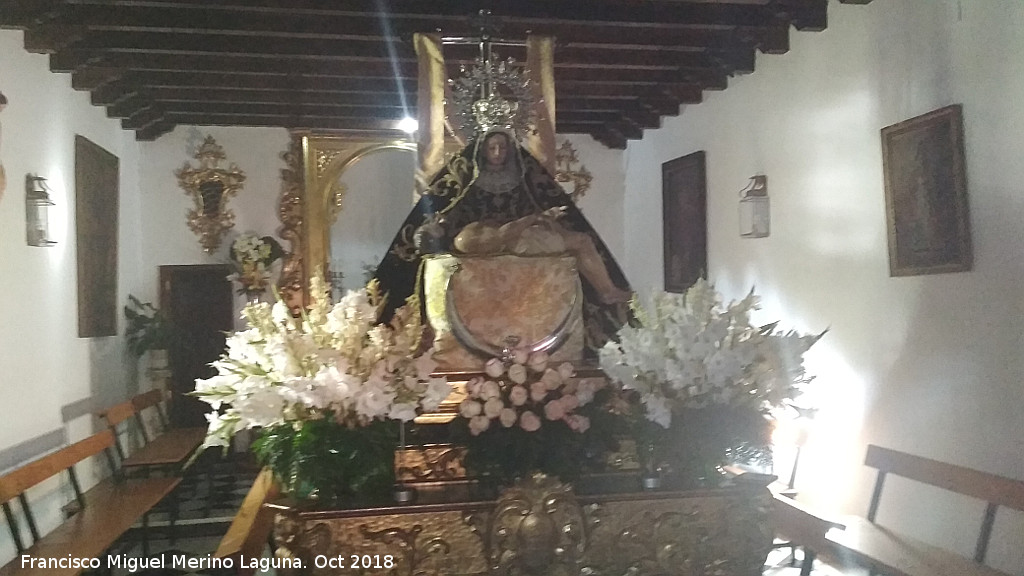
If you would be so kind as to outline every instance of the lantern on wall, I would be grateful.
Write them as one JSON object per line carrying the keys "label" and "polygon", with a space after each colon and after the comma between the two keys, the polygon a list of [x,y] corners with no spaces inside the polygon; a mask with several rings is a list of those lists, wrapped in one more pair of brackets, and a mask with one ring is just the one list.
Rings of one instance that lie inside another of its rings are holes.
{"label": "lantern on wall", "polygon": [[49,194],[49,189],[46,183],[46,178],[31,174],[26,174],[26,236],[27,244],[31,246],[44,247],[54,246],[57,242],[49,239],[49,209],[55,205]]}
{"label": "lantern on wall", "polygon": [[767,178],[764,174],[751,177],[750,184],[740,192],[739,215],[740,236],[746,238],[758,238],[770,236],[770,217],[769,200],[767,192]]}

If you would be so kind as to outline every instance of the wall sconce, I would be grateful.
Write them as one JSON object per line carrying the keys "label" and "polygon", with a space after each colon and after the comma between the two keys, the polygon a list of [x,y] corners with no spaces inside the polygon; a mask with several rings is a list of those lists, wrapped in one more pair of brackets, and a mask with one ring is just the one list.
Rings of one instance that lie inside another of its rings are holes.
{"label": "wall sconce", "polygon": [[49,239],[49,208],[55,205],[49,194],[49,189],[46,183],[46,178],[30,174],[26,174],[26,236],[28,246],[47,247],[57,244],[57,242]]}
{"label": "wall sconce", "polygon": [[767,178],[764,174],[751,177],[751,182],[740,193],[741,198],[739,204],[739,220],[740,236],[746,238],[758,238],[770,236],[770,219],[769,198],[767,194]]}

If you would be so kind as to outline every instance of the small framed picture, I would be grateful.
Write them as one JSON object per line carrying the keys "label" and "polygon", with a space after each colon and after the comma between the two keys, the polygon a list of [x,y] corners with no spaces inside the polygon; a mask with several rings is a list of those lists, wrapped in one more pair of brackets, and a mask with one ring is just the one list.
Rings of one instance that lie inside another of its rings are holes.
{"label": "small framed picture", "polygon": [[886,200],[890,276],[904,276],[969,271],[972,265],[972,250],[967,193],[962,116],[961,105],[952,105],[881,129]]}
{"label": "small framed picture", "polygon": [[663,190],[664,285],[666,291],[682,293],[707,272],[706,176],[705,151],[699,151],[662,164]]}

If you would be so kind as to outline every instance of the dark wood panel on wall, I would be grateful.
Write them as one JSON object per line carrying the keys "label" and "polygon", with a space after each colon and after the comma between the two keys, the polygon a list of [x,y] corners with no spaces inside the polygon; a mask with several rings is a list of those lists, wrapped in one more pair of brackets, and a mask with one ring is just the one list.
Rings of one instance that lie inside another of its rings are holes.
{"label": "dark wood panel on wall", "polygon": [[698,151],[662,164],[663,186],[664,283],[665,290],[671,292],[683,292],[707,273],[706,170],[705,151]]}
{"label": "dark wood panel on wall", "polygon": [[175,426],[206,426],[206,421],[203,415],[209,409],[208,405],[185,394],[194,390],[196,378],[208,378],[216,373],[209,364],[220,357],[225,348],[225,333],[233,330],[233,292],[227,277],[232,270],[226,265],[167,265],[159,267],[160,289],[160,308],[182,334],[181,343],[170,350],[170,361],[172,376],[170,387],[174,395],[170,407],[170,417]]}
{"label": "dark wood panel on wall", "polygon": [[119,188],[119,161],[117,157],[84,137],[76,134],[75,143],[75,193],[77,256],[78,337],[114,336],[117,331],[117,275]]}

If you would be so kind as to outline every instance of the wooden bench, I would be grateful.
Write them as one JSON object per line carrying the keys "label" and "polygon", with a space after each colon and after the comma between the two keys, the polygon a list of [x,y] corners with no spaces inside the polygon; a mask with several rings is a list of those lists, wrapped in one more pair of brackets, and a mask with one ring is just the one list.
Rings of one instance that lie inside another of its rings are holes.
{"label": "wooden bench", "polygon": [[[866,519],[852,518],[846,521],[846,530],[828,532],[827,540],[874,572],[897,576],[1009,576],[984,564],[985,558],[998,507],[1003,506],[1024,511],[1024,482],[870,445],[868,449],[865,464],[878,470],[878,474]],[[900,534],[875,524],[885,480],[889,473],[984,501],[988,504],[980,518],[980,527],[973,560]]]}
{"label": "wooden bench", "polygon": [[775,534],[793,546],[798,546],[804,549],[804,556],[801,565],[801,576],[810,576],[814,560],[821,557],[830,563],[836,563],[834,548],[826,539],[825,534],[832,529],[843,529],[845,525],[839,521],[820,514],[798,502],[781,490],[770,487],[773,497],[770,513],[771,520]]}
{"label": "wooden bench", "polygon": [[[769,517],[777,542],[773,547],[799,547],[805,550],[800,572],[801,576],[810,576],[814,560],[820,556],[832,563],[836,563],[832,545],[825,540],[825,534],[831,529],[836,528],[843,529],[843,524],[835,519],[828,518],[813,511],[793,498],[795,492],[791,485],[774,482],[768,485],[773,497]],[[736,466],[724,466],[725,471],[737,480],[751,473]]]}
{"label": "wooden bench", "polygon": [[269,468],[264,468],[258,475],[242,503],[227,532],[220,542],[214,556],[216,558],[233,558],[235,566],[239,567],[235,572],[241,576],[251,576],[256,572],[254,567],[240,567],[240,558],[256,559],[261,558],[264,548],[268,544],[273,529],[274,511],[264,507],[264,503],[279,497],[280,490]]}
{"label": "wooden bench", "polygon": [[[126,469],[140,469],[146,472],[155,469],[172,472],[179,472],[202,443],[206,434],[206,428],[170,428],[163,407],[167,395],[160,389],[155,389],[104,410],[100,415],[115,434],[117,451],[122,460],[122,467]],[[120,429],[124,428],[123,432],[129,432],[127,423],[132,420],[135,422],[143,441],[142,446],[129,454],[126,448],[120,441]],[[159,430],[148,430],[144,419],[145,411],[151,407],[155,412]]]}
{"label": "wooden bench", "polygon": [[[98,558],[106,569],[105,552],[138,521],[142,520],[144,530],[148,512],[178,485],[180,478],[154,478],[126,480],[118,473],[111,450],[116,441],[111,431],[106,430],[32,462],[0,478],[0,500],[19,556],[0,569],[0,576],[37,576],[69,575],[82,573],[83,567],[57,567],[23,566],[22,554],[34,559]],[[66,470],[73,488],[77,505],[76,510],[68,519],[46,535],[41,535],[30,507],[26,491]],[[102,452],[114,474],[83,493],[74,465]],[[19,502],[32,542],[30,546],[25,545],[12,503],[16,498]]]}

